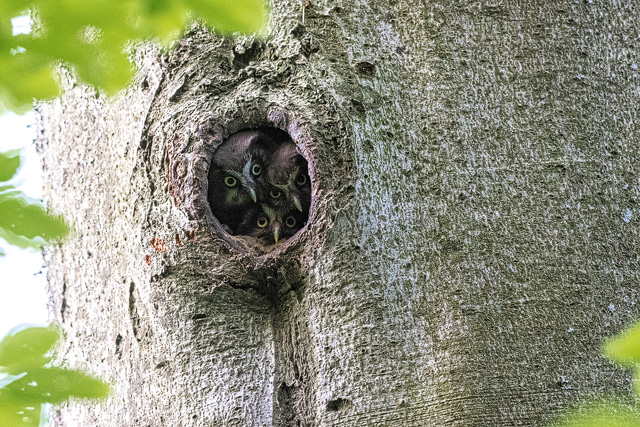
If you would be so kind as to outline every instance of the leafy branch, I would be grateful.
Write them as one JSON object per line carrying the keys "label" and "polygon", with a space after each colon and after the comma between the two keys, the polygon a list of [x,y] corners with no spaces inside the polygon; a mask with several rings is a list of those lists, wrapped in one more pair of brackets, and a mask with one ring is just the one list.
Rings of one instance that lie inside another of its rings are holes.
{"label": "leafy branch", "polygon": [[110,392],[110,386],[102,381],[79,371],[52,366],[53,349],[60,336],[60,332],[55,327],[29,327],[22,325],[11,330],[0,342],[0,425],[11,426],[39,426],[41,421],[41,408],[48,403],[61,403],[72,397],[94,399],[107,397]]}
{"label": "leafy branch", "polygon": [[[59,240],[68,234],[69,229],[62,218],[48,214],[41,204],[35,203],[29,203],[25,197],[14,186],[8,182],[18,171],[20,164],[20,159],[17,150],[5,153],[0,153],[0,236],[10,244],[22,248],[41,248],[44,244]],[[0,255],[4,255],[1,248]]]}
{"label": "leafy branch", "polygon": [[[91,0],[13,0],[0,2],[0,104],[16,111],[25,111],[30,108],[34,99],[42,100],[55,97],[59,92],[54,68],[61,63],[72,66],[80,80],[102,89],[110,96],[125,87],[132,79],[133,69],[123,48],[133,40],[155,39],[167,42],[180,33],[191,19],[200,19],[221,33],[241,32],[250,33],[259,31],[266,23],[267,11],[263,0]],[[31,14],[37,23],[37,30],[14,35],[12,20],[20,17],[28,19]]]}

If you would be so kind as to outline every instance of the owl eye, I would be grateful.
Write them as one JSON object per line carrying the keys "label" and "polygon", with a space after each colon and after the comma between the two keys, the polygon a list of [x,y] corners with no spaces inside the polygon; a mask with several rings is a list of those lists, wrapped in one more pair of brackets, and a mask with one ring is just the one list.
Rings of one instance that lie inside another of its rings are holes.
{"label": "owl eye", "polygon": [[296,184],[300,186],[305,184],[307,182],[307,178],[305,174],[301,174],[296,177]]}
{"label": "owl eye", "polygon": [[262,216],[260,216],[257,221],[257,226],[260,228],[265,228],[268,224],[268,220],[266,217]]}
{"label": "owl eye", "polygon": [[224,180],[225,185],[229,187],[235,187],[237,184],[237,179],[231,176],[227,176]]}
{"label": "owl eye", "polygon": [[270,197],[276,199],[281,197],[282,193],[280,190],[271,190],[270,193]]}
{"label": "owl eye", "polygon": [[260,164],[257,163],[252,166],[252,173],[255,177],[256,176],[260,175],[262,170]]}
{"label": "owl eye", "polygon": [[285,225],[290,228],[291,228],[295,227],[296,223],[295,217],[289,216],[285,219]]}

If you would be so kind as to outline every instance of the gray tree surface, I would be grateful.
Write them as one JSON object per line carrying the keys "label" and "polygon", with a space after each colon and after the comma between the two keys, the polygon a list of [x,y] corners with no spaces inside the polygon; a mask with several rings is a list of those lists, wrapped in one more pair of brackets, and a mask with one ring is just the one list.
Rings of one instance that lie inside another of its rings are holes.
{"label": "gray tree surface", "polygon": [[[52,316],[68,334],[60,354],[71,363],[112,381],[115,395],[100,405],[71,404],[54,416],[57,426],[463,426],[544,425],[569,406],[602,392],[625,392],[631,388],[631,376],[600,357],[601,342],[638,318],[639,198],[640,11],[634,2],[526,1],[505,2],[380,0],[317,1],[303,10],[303,1],[274,1],[267,36],[222,38],[195,25],[168,53],[149,46],[137,48],[138,77],[134,86],[113,101],[69,80],[63,99],[40,107],[38,147],[42,154],[48,203],[76,227],[72,238],[47,253]],[[244,238],[225,235],[206,204],[208,165],[215,148],[228,134],[256,125],[286,129],[310,163],[314,197],[310,221],[300,233],[267,253]]]}

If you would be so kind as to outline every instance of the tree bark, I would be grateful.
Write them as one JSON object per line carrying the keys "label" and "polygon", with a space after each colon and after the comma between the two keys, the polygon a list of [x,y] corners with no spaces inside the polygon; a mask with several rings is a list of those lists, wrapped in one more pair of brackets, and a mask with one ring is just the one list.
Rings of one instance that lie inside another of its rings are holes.
{"label": "tree bark", "polygon": [[[136,84],[113,101],[72,83],[61,100],[41,107],[39,140],[50,206],[74,224],[75,234],[61,246],[47,251],[52,317],[68,333],[60,354],[70,363],[101,375],[114,383],[114,396],[100,405],[72,403],[55,414],[56,425],[199,426],[457,426],[544,425],[569,406],[602,392],[630,391],[630,375],[600,357],[601,342],[638,318],[640,155],[637,114],[640,14],[631,2],[486,2],[367,0],[318,2],[303,11],[301,1],[274,1],[267,37],[220,38],[196,25],[167,53],[148,46],[138,48]],[[313,195],[310,219],[304,230],[269,252],[240,237],[226,236],[206,203],[207,172],[212,153],[225,137],[245,127],[274,126],[287,131],[309,162]]]}

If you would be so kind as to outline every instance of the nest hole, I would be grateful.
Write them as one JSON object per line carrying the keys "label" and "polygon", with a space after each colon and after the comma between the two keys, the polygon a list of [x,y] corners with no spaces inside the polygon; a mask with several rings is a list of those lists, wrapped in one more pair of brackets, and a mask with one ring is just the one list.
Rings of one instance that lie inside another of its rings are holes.
{"label": "nest hole", "polygon": [[279,129],[271,128],[243,129],[231,135],[217,148],[213,154],[208,175],[208,200],[212,213],[227,233],[236,236],[247,236],[256,240],[266,246],[277,244],[292,237],[305,226],[308,220],[311,201],[311,182],[307,161],[298,151],[289,134]]}

